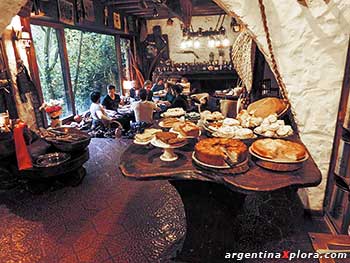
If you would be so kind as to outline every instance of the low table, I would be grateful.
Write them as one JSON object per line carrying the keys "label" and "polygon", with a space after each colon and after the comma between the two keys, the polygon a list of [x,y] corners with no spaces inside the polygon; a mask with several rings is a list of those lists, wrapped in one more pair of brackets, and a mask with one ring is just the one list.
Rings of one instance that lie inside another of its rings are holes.
{"label": "low table", "polygon": [[[317,186],[321,181],[321,174],[314,161],[311,157],[306,161],[301,169],[293,172],[274,172],[259,167],[253,161],[249,159],[249,170],[245,173],[233,175],[226,175],[201,169],[192,162],[192,154],[195,141],[175,151],[179,158],[176,162],[162,162],[159,157],[162,153],[162,149],[136,145],[132,145],[122,154],[120,169],[123,175],[129,179],[138,180],[168,180],[175,188],[183,201],[186,217],[187,230],[182,249],[177,255],[177,259],[187,262],[206,262],[223,261],[226,252],[236,252],[228,249],[239,249],[236,239],[237,234],[244,228],[240,224],[246,220],[241,214],[247,195],[260,195],[259,198],[267,202],[266,211],[262,211],[267,217],[271,217],[265,225],[257,221],[255,226],[248,222],[247,228],[261,228],[257,231],[263,235],[262,240],[283,238],[284,233],[289,232],[293,221],[298,225],[297,214],[303,212],[296,205],[298,199],[296,192],[298,188]],[[286,203],[287,209],[283,206],[275,206],[268,200],[279,200]],[[293,141],[300,141],[296,136]]]}

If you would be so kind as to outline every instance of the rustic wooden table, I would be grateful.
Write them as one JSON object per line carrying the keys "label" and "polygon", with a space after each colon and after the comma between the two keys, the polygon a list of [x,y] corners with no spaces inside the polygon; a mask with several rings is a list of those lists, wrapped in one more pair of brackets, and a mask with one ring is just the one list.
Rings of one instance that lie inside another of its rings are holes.
{"label": "rustic wooden table", "polygon": [[[123,175],[129,179],[140,180],[168,180],[175,188],[183,201],[186,218],[187,230],[182,250],[177,255],[177,259],[191,262],[214,262],[213,257],[223,261],[225,253],[235,240],[234,233],[238,231],[236,226],[232,223],[235,217],[239,214],[247,195],[257,193],[280,193],[284,190],[290,197],[290,192],[294,193],[296,199],[296,192],[298,188],[317,186],[321,181],[321,174],[314,161],[311,157],[305,162],[301,169],[291,172],[275,172],[259,167],[250,158],[248,171],[244,173],[235,175],[223,174],[218,171],[210,171],[199,168],[192,160],[193,147],[196,141],[193,141],[180,149],[175,149],[175,153],[180,157],[174,162],[166,162],[159,160],[163,149],[147,146],[131,145],[124,153],[121,158],[120,169]],[[284,217],[290,216],[281,211]],[[214,251],[206,248],[215,247]],[[203,260],[204,258],[211,259],[210,261]],[[295,137],[294,141],[301,141]],[[273,208],[277,215],[277,208]]]}

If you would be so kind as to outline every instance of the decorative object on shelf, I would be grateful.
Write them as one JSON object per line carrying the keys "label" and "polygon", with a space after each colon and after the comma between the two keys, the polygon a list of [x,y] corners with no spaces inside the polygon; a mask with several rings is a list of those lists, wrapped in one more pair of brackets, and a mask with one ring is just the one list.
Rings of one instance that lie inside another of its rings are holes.
{"label": "decorative object on shelf", "polygon": [[109,18],[108,6],[106,6],[104,7],[103,16],[104,26],[108,26],[108,16]]}
{"label": "decorative object on shelf", "polygon": [[60,100],[53,100],[49,99],[51,100],[47,103],[44,102],[40,108],[40,110],[45,110],[45,111],[49,116],[51,120],[51,124],[50,124],[52,128],[60,127],[61,125],[60,115],[62,115],[62,106],[60,106],[64,103]]}
{"label": "decorative object on shelf", "polygon": [[116,12],[113,12],[113,22],[114,28],[120,30],[122,29],[121,18],[120,14]]}
{"label": "decorative object on shelf", "polygon": [[94,22],[95,21],[95,17],[94,10],[93,0],[83,0],[84,17],[85,20],[90,22]]}
{"label": "decorative object on shelf", "polygon": [[76,21],[79,23],[83,21],[84,17],[84,11],[83,4],[82,0],[76,0],[75,4],[76,10]]}
{"label": "decorative object on shelf", "polygon": [[59,17],[60,22],[71,25],[74,25],[74,5],[70,1],[64,0],[60,0],[56,3],[58,3]]}

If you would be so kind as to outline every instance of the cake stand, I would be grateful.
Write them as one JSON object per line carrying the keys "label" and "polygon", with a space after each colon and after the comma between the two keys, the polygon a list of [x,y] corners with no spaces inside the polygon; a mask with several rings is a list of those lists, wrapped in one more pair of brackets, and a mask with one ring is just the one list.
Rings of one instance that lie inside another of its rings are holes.
{"label": "cake stand", "polygon": [[175,161],[178,159],[178,156],[175,154],[174,149],[182,147],[187,144],[187,141],[184,141],[183,143],[175,145],[171,145],[164,143],[161,141],[155,138],[151,141],[151,144],[156,147],[161,148],[163,149],[163,153],[160,157],[161,160],[166,162],[170,162]]}

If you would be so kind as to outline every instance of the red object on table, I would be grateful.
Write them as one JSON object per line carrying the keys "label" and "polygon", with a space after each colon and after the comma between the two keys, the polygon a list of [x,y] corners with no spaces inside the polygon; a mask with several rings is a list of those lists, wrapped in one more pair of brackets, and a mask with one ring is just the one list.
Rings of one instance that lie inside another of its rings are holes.
{"label": "red object on table", "polygon": [[15,125],[14,132],[14,137],[16,153],[17,162],[19,170],[24,170],[29,169],[33,167],[31,157],[27,148],[23,134],[24,129],[27,125],[23,122],[19,122],[19,123]]}

